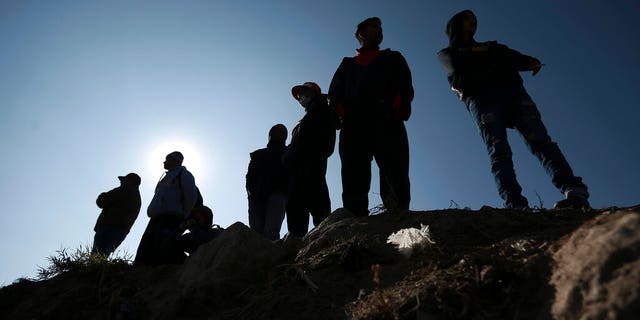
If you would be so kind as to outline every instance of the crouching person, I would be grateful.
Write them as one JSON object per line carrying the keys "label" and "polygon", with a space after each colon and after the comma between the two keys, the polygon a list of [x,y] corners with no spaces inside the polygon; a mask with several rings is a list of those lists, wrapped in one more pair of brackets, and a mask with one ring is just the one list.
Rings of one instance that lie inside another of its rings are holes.
{"label": "crouching person", "polygon": [[120,186],[109,191],[101,193],[97,198],[96,203],[102,210],[94,227],[95,235],[93,243],[92,254],[96,253],[106,255],[111,254],[123,241],[129,232],[139,213],[141,205],[141,199],[139,189],[141,181],[140,177],[134,173],[130,173],[125,176],[119,176]]}
{"label": "crouching person", "polygon": [[224,229],[216,225],[213,225],[213,213],[211,209],[206,206],[192,208],[189,218],[181,224],[181,230],[188,230],[189,232],[181,235],[179,241],[182,251],[191,254],[201,245],[210,241],[218,237]]}

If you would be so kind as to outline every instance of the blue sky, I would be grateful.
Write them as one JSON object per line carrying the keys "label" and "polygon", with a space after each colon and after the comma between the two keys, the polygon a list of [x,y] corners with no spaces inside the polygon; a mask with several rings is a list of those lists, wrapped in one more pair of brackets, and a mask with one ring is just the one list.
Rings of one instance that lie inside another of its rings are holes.
{"label": "blue sky", "polygon": [[[357,43],[353,35],[356,24],[369,16],[381,16],[385,36],[382,46],[401,51],[411,67],[416,92],[412,118],[407,122],[411,156],[412,210],[448,209],[452,200],[462,207],[501,206],[483,143],[467,111],[450,90],[443,70],[436,58],[436,52],[448,43],[443,31],[450,16],[463,9],[472,9],[479,18],[477,41],[496,40],[541,60],[546,65],[536,77],[523,73],[527,90],[537,103],[551,136],[560,146],[575,171],[590,187],[593,207],[628,206],[640,203],[639,121],[640,81],[640,27],[634,21],[640,13],[637,1],[564,1],[544,0],[527,3],[510,1],[228,1],[0,1],[0,144],[2,150],[0,178],[0,284],[8,284],[20,276],[31,276],[56,249],[91,245],[98,209],[94,203],[98,194],[118,186],[117,176],[136,171],[142,176],[143,209],[121,249],[133,255],[148,220],[145,213],[155,185],[161,175],[163,155],[176,149],[185,153],[185,164],[194,174],[207,204],[214,210],[214,222],[226,227],[236,221],[248,222],[244,180],[250,152],[266,145],[269,127],[281,122],[291,129],[304,114],[290,95],[291,85],[315,80],[325,91],[342,57],[353,55]],[[531,205],[551,206],[562,197],[516,132],[509,132],[518,176]],[[327,177],[334,209],[341,206],[340,162],[337,152],[330,159]],[[376,177],[370,193],[370,207],[380,204]]]}

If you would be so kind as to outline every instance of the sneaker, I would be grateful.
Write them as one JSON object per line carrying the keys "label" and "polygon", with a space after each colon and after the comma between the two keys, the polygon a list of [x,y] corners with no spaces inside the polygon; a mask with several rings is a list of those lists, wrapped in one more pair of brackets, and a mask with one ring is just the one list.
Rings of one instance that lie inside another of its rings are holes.
{"label": "sneaker", "polygon": [[587,198],[581,197],[572,197],[574,198],[570,198],[564,199],[559,201],[554,204],[554,209],[589,209],[591,208]]}
{"label": "sneaker", "polygon": [[505,208],[512,209],[529,209],[528,200],[523,196],[519,194],[518,195],[512,196],[505,202]]}
{"label": "sneaker", "polygon": [[589,194],[586,188],[580,187],[575,187],[569,189],[565,191],[565,199],[561,200],[554,204],[554,209],[589,209],[590,205],[588,201]]}

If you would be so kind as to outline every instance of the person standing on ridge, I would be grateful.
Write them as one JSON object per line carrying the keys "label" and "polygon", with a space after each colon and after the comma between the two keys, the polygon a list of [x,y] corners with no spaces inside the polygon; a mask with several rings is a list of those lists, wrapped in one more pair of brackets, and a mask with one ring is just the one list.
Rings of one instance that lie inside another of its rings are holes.
{"label": "person standing on ridge", "polygon": [[507,128],[515,128],[522,134],[529,149],[540,161],[552,179],[553,184],[564,194],[565,198],[554,205],[555,208],[590,208],[588,189],[580,177],[575,176],[570,166],[556,143],[551,140],[543,123],[537,107],[525,89],[519,71],[531,71],[535,77],[543,65],[538,59],[522,54],[495,41],[476,42],[474,36],[477,26],[477,18],[471,10],[464,10],[453,16],[446,25],[446,34],[449,38],[449,46],[438,53],[438,58],[447,71],[448,79],[452,89],[465,104],[478,127],[491,159],[491,168],[501,197],[505,202],[506,208],[528,208],[528,200],[521,194],[522,189],[517,180],[513,165],[511,149],[507,139]]}
{"label": "person standing on ridge", "polygon": [[280,231],[285,215],[288,176],[282,162],[283,155],[286,151],[287,128],[281,124],[276,124],[269,130],[269,140],[266,148],[260,149],[250,153],[250,161],[246,177],[246,187],[248,198],[249,224],[251,229],[263,235],[270,240],[280,240]]}
{"label": "person standing on ridge", "polygon": [[167,170],[156,186],[153,197],[147,210],[147,214],[150,218],[139,245],[135,259],[134,264],[139,265],[181,264],[185,257],[178,243],[180,225],[190,214],[197,202],[201,202],[193,175],[182,165],[184,158],[181,152],[175,151],[166,155],[163,168]]}
{"label": "person standing on ridge", "polygon": [[298,237],[303,237],[308,231],[310,213],[313,218],[313,225],[317,226],[331,213],[331,204],[326,180],[327,162],[334,150],[336,137],[335,128],[336,119],[334,114],[329,108],[327,96],[321,93],[320,87],[313,81],[292,87],[292,95],[305,110],[305,115],[292,131],[292,136],[290,144],[284,158],[284,165],[288,170],[290,179],[286,213],[288,229],[291,234]]}
{"label": "person standing on ridge", "polygon": [[394,211],[408,211],[410,202],[409,157],[409,148],[407,134],[404,122],[409,119],[411,112],[411,104],[414,94],[410,69],[404,57],[397,51],[379,49],[383,36],[381,21],[377,16],[365,20],[358,24],[355,36],[361,45],[355,57],[345,57],[334,74],[328,93],[330,104],[336,111],[340,120],[338,126],[341,130],[339,140],[339,150],[342,166],[341,170],[343,191],[342,198],[344,207],[357,216],[365,216],[369,214],[368,205],[368,195],[371,179],[371,162],[374,158],[379,168],[381,198],[386,209]]}
{"label": "person standing on ridge", "polygon": [[92,253],[107,255],[111,254],[123,241],[129,232],[137,217],[141,206],[141,198],[139,190],[139,186],[141,182],[141,178],[135,173],[130,173],[124,176],[117,176],[120,182],[120,186],[109,191],[101,193],[97,198],[96,203],[102,210],[94,227],[95,235],[92,249]]}

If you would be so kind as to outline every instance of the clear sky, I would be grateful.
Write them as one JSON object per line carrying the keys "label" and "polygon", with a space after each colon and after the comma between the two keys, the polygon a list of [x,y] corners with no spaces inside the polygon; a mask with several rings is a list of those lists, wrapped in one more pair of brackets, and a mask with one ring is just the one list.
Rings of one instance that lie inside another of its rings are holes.
{"label": "clear sky", "polygon": [[[632,0],[446,1],[242,1],[31,1],[5,0],[0,2],[0,215],[0,284],[9,284],[19,276],[35,276],[36,268],[58,249],[92,244],[94,223],[100,211],[94,203],[98,194],[118,186],[117,176],[136,171],[141,175],[143,206],[139,217],[121,249],[133,255],[148,220],[145,212],[161,173],[164,154],[176,149],[185,153],[185,166],[194,173],[207,205],[214,209],[214,222],[226,227],[236,221],[247,223],[247,203],[244,185],[250,151],[266,146],[268,129],[275,123],[283,123],[291,130],[304,113],[289,93],[292,85],[315,80],[325,92],[342,57],[353,55],[357,42],[353,35],[357,23],[371,15],[382,18],[385,39],[381,45],[402,52],[411,67],[415,92],[412,117],[407,123],[411,156],[412,210],[448,209],[453,201],[461,207],[502,206],[490,171],[487,153],[470,115],[450,90],[435,53],[447,44],[444,27],[450,16],[463,9],[472,9],[479,19],[477,41],[496,40],[541,60],[546,65],[536,77],[523,73],[527,89],[538,105],[550,133],[574,168],[589,186],[593,207],[628,206],[640,203],[640,125],[640,76],[640,26],[635,21],[640,14],[640,3]],[[538,162],[525,147],[521,137],[515,131],[509,132],[519,179],[531,204],[549,207],[562,198]],[[336,148],[327,172],[333,209],[341,207],[340,163]],[[377,177],[372,183],[370,207],[380,203]]]}

